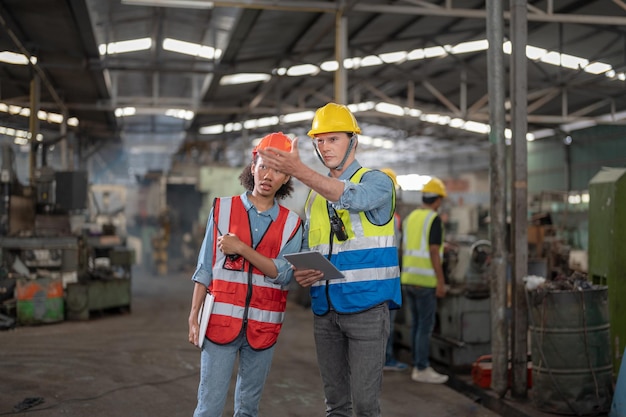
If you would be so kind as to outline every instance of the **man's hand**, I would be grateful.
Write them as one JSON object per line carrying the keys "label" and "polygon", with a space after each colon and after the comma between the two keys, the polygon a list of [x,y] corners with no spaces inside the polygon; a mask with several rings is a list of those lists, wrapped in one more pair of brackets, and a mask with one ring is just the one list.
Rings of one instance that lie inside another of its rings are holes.
{"label": "man's hand", "polygon": [[262,156],[264,165],[270,168],[288,175],[296,177],[302,165],[299,155],[297,144],[299,138],[295,138],[292,143],[292,148],[290,152],[285,151],[270,147],[263,149],[259,149],[258,153]]}
{"label": "man's hand", "polygon": [[438,298],[442,298],[446,296],[447,290],[445,283],[444,283],[439,280],[438,281],[436,289],[436,297]]}
{"label": "man's hand", "polygon": [[319,280],[323,279],[324,275],[321,271],[312,269],[299,270],[294,268],[294,277],[297,282],[303,287],[309,287]]}

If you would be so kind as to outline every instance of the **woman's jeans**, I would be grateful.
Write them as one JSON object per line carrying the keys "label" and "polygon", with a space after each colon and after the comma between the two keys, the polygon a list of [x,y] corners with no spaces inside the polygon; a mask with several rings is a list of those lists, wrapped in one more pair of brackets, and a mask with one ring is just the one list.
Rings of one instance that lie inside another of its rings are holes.
{"label": "woman's jeans", "polygon": [[342,314],[332,311],[323,316],[314,316],[314,332],[318,362],[324,387],[326,402],[326,417],[352,417],[354,407],[354,414],[359,417],[377,417],[381,416],[379,398],[381,388],[386,346],[389,333],[389,312],[387,303],[383,303],[363,312],[351,314]]}
{"label": "woman's jeans", "polygon": [[435,325],[436,317],[436,311],[437,301],[435,288],[428,288],[409,285],[405,285],[405,301],[407,301],[411,314],[412,323],[411,334],[411,338],[413,342],[413,366],[419,370],[423,370],[429,366],[430,340]]}
{"label": "woman's jeans", "polygon": [[244,335],[240,335],[236,340],[226,345],[217,345],[206,339],[202,348],[201,359],[200,382],[198,390],[198,403],[193,417],[221,417],[228,392],[234,365],[238,355],[239,360],[236,385],[234,397],[234,417],[254,417],[258,415],[258,408],[265,382],[269,372],[274,351],[274,347],[256,352],[248,344]]}

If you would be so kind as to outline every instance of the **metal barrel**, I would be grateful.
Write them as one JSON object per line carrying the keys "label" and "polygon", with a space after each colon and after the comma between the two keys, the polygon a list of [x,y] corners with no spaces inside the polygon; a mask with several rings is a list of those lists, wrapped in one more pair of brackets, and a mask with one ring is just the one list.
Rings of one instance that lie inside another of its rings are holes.
{"label": "metal barrel", "polygon": [[532,364],[532,388],[530,394],[533,405],[540,410],[552,413],[579,415],[595,415],[608,412],[610,408],[613,394],[613,364],[611,359],[610,333],[607,286],[592,289],[564,291],[534,291],[529,293],[529,304]]}

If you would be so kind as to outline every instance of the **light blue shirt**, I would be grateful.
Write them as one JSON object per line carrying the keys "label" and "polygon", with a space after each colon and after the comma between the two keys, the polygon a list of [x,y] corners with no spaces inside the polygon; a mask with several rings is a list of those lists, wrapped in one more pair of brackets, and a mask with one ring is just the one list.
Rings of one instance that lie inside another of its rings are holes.
{"label": "light blue shirt", "polygon": [[[248,198],[249,190],[241,195],[242,203],[247,211],[251,229],[253,244],[253,248],[257,245],[264,235],[271,222],[277,219],[279,212],[278,202],[274,199],[274,205],[268,210],[260,213]],[[213,249],[213,230],[216,225],[213,219],[213,208],[209,215],[204,239],[198,257],[197,267],[191,279],[208,286],[212,279]],[[300,227],[297,232],[291,240],[286,243],[276,259],[272,259],[278,271],[276,279],[266,277],[266,280],[284,286],[288,285],[292,278],[293,272],[291,266],[282,256],[289,253],[299,252],[301,246],[303,231]],[[223,234],[228,233],[228,231],[218,230],[218,234]]]}
{"label": "light blue shirt", "polygon": [[[332,207],[336,209],[343,209],[353,212],[366,212],[368,217],[373,224],[378,225],[382,225],[387,223],[393,215],[393,183],[390,177],[382,171],[372,170],[365,173],[362,177],[360,183],[354,183],[349,180],[361,167],[360,163],[355,159],[338,178],[344,183],[344,190],[339,200],[335,202],[330,202]],[[308,241],[309,219],[307,218],[305,224],[305,232],[302,246],[302,250],[309,250]]]}

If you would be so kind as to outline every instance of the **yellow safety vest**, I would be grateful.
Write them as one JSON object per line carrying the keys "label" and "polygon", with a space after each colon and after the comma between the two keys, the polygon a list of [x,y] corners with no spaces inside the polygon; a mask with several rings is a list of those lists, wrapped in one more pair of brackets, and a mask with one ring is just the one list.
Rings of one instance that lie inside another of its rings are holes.
{"label": "yellow safety vest", "polygon": [[[430,258],[429,247],[429,237],[432,224],[437,215],[435,211],[428,209],[416,209],[405,219],[403,230],[403,250],[401,280],[402,284],[415,285],[434,289],[437,285],[437,278]],[[441,259],[443,259],[443,230],[442,232],[442,244],[440,248]]]}
{"label": "yellow safety vest", "polygon": [[[335,238],[330,242],[331,230],[327,202],[323,197],[312,191],[305,206],[309,224],[308,240],[310,249],[318,251],[329,258],[332,263],[345,274],[345,278],[326,281],[319,281],[311,287],[312,309],[315,314],[320,315],[325,314],[331,307],[341,313],[351,313],[363,311],[384,302],[389,302],[392,309],[401,306],[401,297],[397,249],[395,245],[393,216],[390,212],[390,221],[380,227],[369,221],[365,212],[351,212],[347,210],[336,210],[343,222],[348,236],[347,241],[340,241]],[[363,175],[369,169],[361,168],[350,178],[350,182],[359,183]]]}

